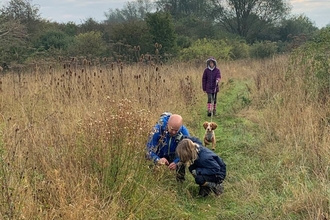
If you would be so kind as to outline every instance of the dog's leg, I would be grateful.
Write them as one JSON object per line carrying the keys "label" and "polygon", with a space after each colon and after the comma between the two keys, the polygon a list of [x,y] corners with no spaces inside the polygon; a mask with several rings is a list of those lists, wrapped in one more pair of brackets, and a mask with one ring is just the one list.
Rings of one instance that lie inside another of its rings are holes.
{"label": "dog's leg", "polygon": [[215,151],[216,145],[216,141],[213,136],[212,145],[212,150]]}

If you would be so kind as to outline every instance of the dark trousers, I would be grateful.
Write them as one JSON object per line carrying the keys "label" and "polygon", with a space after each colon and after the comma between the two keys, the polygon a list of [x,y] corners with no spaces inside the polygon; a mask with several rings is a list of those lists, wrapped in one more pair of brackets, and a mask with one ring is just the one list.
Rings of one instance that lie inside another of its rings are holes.
{"label": "dark trousers", "polygon": [[212,190],[218,195],[219,193],[220,195],[220,191],[214,191],[214,190],[215,189],[211,189],[209,185],[203,185],[207,182],[215,183],[218,184],[223,182],[223,178],[217,175],[198,175],[195,177],[195,181],[199,186],[199,195],[203,197],[208,196],[211,192]]}
{"label": "dark trousers", "polygon": [[223,178],[219,177],[221,176],[215,175],[197,175],[195,178],[196,185],[197,184],[201,186],[207,182],[221,183],[223,182]]}
{"label": "dark trousers", "polygon": [[211,103],[216,104],[217,102],[217,92],[215,93],[207,93],[207,98],[208,96],[207,103]]}

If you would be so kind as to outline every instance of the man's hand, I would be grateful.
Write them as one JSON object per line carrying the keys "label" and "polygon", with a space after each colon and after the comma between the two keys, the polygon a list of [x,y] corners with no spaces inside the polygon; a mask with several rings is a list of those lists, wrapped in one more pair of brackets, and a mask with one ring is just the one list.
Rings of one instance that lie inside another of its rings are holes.
{"label": "man's hand", "polygon": [[160,165],[165,165],[163,164],[168,165],[169,165],[169,163],[167,159],[166,158],[162,158],[160,159],[156,162]]}
{"label": "man's hand", "polygon": [[195,178],[197,175],[196,170],[192,170],[191,173]]}

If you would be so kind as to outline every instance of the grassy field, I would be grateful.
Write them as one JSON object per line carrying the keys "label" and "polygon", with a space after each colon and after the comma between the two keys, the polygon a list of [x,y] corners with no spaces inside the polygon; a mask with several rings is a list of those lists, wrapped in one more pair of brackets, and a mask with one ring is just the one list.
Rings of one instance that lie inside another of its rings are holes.
{"label": "grassy field", "polygon": [[218,140],[216,152],[223,158],[227,165],[227,177],[224,182],[225,193],[218,197],[197,198],[198,188],[190,174],[182,185],[176,182],[174,173],[163,167],[150,170],[150,162],[145,160],[145,144],[150,130],[162,112],[167,111],[180,114],[184,117],[184,122],[192,135],[202,138],[204,131],[201,123],[212,118],[206,116],[206,96],[201,89],[201,79],[205,64],[191,63],[180,63],[168,65],[138,64],[129,66],[123,63],[104,64],[61,62],[44,65],[40,64],[0,75],[0,181],[2,188],[0,196],[0,219],[227,219],[329,219],[330,208],[329,204],[330,188],[329,180],[330,106],[328,97],[310,89],[304,77],[305,66],[299,65],[287,55],[268,60],[258,61],[249,60],[230,62],[217,61],[222,73],[221,88],[218,99],[218,113],[212,120],[218,124],[216,135]]}

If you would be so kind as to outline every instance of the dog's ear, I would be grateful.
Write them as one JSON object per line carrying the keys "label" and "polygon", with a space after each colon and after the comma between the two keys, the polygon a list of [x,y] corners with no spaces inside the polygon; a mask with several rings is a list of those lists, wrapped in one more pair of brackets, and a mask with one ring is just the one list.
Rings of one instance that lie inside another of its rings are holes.
{"label": "dog's ear", "polygon": [[204,129],[206,129],[208,126],[208,122],[206,120],[203,124]]}
{"label": "dog's ear", "polygon": [[217,124],[214,122],[213,123],[212,121],[211,126],[214,131],[217,127]]}

